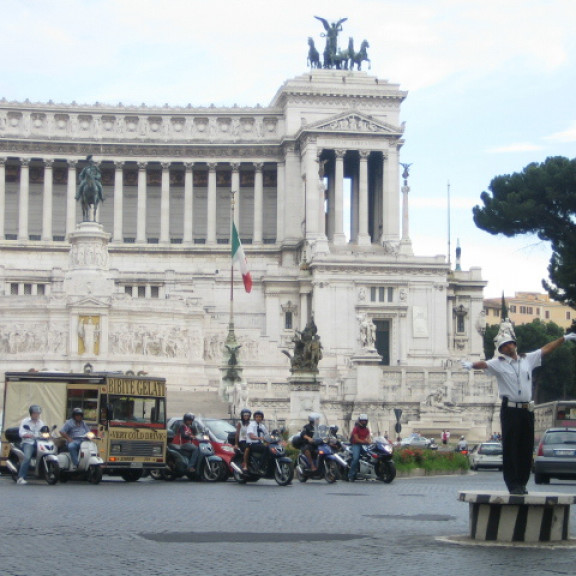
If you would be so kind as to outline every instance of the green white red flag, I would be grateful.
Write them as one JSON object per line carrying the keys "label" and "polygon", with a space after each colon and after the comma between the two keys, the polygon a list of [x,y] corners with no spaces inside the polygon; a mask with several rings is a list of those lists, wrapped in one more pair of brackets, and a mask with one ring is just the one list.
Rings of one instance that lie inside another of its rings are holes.
{"label": "green white red flag", "polygon": [[252,279],[247,263],[244,251],[234,222],[232,224],[232,264],[238,264],[241,272],[246,293],[250,293],[252,288]]}

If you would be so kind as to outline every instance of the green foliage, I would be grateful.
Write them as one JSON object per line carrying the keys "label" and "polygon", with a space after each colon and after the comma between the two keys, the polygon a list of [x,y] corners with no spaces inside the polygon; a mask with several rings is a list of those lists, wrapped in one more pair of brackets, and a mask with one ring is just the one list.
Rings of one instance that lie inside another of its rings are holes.
{"label": "green foliage", "polygon": [[468,470],[469,465],[467,457],[459,453],[452,451],[449,452],[437,450],[403,448],[394,450],[394,460],[398,471],[405,472],[418,468],[422,468],[428,472],[436,472],[440,471],[453,472],[459,472]]}
{"label": "green foliage", "polygon": [[[539,403],[568,398],[574,398],[576,394],[576,347],[571,344],[565,344],[544,358],[541,367],[536,369],[533,374],[533,392],[535,401]],[[520,353],[532,351],[541,348],[547,343],[563,336],[564,332],[562,328],[553,322],[544,323],[537,319],[531,323],[515,326],[518,349]],[[486,360],[494,356],[494,338],[498,331],[498,325],[487,326],[484,338],[484,348]]]}
{"label": "green foliage", "polygon": [[511,237],[521,234],[535,234],[541,240],[550,242],[553,253],[548,267],[549,281],[543,280],[543,285],[553,299],[564,302],[572,307],[576,307],[576,160],[563,157],[549,157],[542,163],[532,163],[525,167],[522,172],[494,177],[489,186],[490,192],[482,192],[481,197],[484,206],[474,206],[473,211],[474,223],[480,228],[494,235],[499,234]]}

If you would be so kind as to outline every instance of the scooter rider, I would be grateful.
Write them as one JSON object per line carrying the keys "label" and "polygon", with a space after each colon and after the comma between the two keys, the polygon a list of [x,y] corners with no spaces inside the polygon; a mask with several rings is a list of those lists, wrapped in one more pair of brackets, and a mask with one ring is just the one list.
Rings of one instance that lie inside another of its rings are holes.
{"label": "scooter rider", "polygon": [[188,460],[189,471],[193,473],[196,469],[199,453],[198,447],[191,441],[198,433],[198,428],[194,422],[195,418],[195,415],[191,413],[186,413],[183,417],[183,421],[180,428],[181,450],[187,454]]}
{"label": "scooter rider", "polygon": [[310,464],[310,468],[311,472],[315,472],[317,468],[315,461],[317,450],[317,448],[314,442],[314,437],[320,418],[320,414],[314,413],[310,413],[308,417],[308,423],[303,428],[300,434],[305,443],[302,448],[302,450],[307,459]]}
{"label": "scooter rider", "polygon": [[263,424],[264,414],[261,410],[256,410],[253,415],[253,419],[250,423],[247,429],[246,449],[244,456],[244,469],[247,469],[249,460],[250,453],[260,454],[260,460],[265,450],[265,447],[263,437],[269,433],[265,425]]}
{"label": "scooter rider", "polygon": [[72,418],[66,421],[62,428],[60,430],[60,434],[65,438],[72,462],[73,466],[71,470],[75,470],[78,466],[79,462],[79,451],[82,440],[91,430],[84,420],[84,413],[82,408],[77,407],[72,410]]}
{"label": "scooter rider", "polygon": [[247,432],[248,427],[250,423],[251,419],[252,412],[247,408],[243,408],[240,413],[240,421],[236,424],[235,445],[236,449],[245,452],[246,448]]}
{"label": "scooter rider", "polygon": [[349,474],[349,480],[354,482],[359,467],[359,463],[361,455],[362,445],[366,445],[372,443],[371,433],[367,426],[368,422],[368,418],[367,414],[360,414],[358,420],[351,433],[352,455],[352,459]]}
{"label": "scooter rider", "polygon": [[457,445],[456,450],[456,451],[460,451],[459,452],[468,450],[468,444],[464,436],[462,435]]}
{"label": "scooter rider", "polygon": [[24,418],[21,422],[19,429],[19,435],[21,439],[21,445],[24,456],[18,474],[17,484],[23,485],[27,484],[26,478],[31,460],[36,451],[36,439],[40,434],[40,430],[46,425],[40,418],[43,409],[38,405],[31,405],[29,408],[29,417]]}

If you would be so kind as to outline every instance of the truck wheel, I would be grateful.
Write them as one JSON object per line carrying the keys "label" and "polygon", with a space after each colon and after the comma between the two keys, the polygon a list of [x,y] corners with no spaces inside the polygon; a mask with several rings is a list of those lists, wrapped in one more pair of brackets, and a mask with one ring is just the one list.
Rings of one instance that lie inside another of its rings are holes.
{"label": "truck wheel", "polygon": [[143,474],[143,470],[141,469],[136,469],[134,470],[127,470],[121,473],[121,477],[127,482],[135,482],[137,481],[141,478]]}

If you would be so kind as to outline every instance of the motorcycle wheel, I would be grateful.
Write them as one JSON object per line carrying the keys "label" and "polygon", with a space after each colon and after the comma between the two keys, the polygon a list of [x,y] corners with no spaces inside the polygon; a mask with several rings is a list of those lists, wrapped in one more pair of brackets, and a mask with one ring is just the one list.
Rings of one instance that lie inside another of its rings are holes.
{"label": "motorcycle wheel", "polygon": [[280,470],[276,467],[274,474],[274,478],[278,485],[283,486],[289,485],[292,481],[294,476],[294,465],[287,462],[283,462],[279,464]]}
{"label": "motorcycle wheel", "polygon": [[143,474],[143,470],[140,470],[136,469],[134,470],[128,470],[122,473],[121,476],[125,482],[135,482],[139,480],[142,476]]}
{"label": "motorcycle wheel", "polygon": [[339,479],[339,472],[337,463],[331,460],[325,460],[324,465],[325,468],[324,477],[327,483],[331,484],[335,482]]}
{"label": "motorcycle wheel", "polygon": [[305,483],[308,479],[308,478],[305,474],[301,473],[298,467],[296,467],[295,473],[296,477],[300,483]]}
{"label": "motorcycle wheel", "polygon": [[246,484],[247,480],[247,478],[243,475],[234,470],[233,475],[234,480],[239,484]]}
{"label": "motorcycle wheel", "polygon": [[396,476],[396,468],[394,462],[379,462],[377,470],[377,478],[385,483],[391,483]]}
{"label": "motorcycle wheel", "polygon": [[18,478],[18,473],[20,466],[18,458],[14,455],[13,454],[10,456],[10,460],[16,469],[17,470],[16,472],[12,472],[10,473],[13,481],[16,482]]}
{"label": "motorcycle wheel", "polygon": [[53,461],[49,461],[44,463],[45,468],[44,473],[44,478],[48,485],[52,485],[56,484],[60,477],[60,469],[58,463]]}
{"label": "motorcycle wheel", "polygon": [[160,471],[161,478],[166,481],[173,481],[177,478],[176,469],[176,463],[174,457],[170,456],[166,458],[166,468]]}
{"label": "motorcycle wheel", "polygon": [[209,482],[215,482],[219,480],[221,476],[222,472],[222,466],[225,466],[224,462],[213,462],[210,467],[205,463],[202,470],[202,480]]}
{"label": "motorcycle wheel", "polygon": [[96,485],[100,483],[103,475],[101,467],[93,465],[89,467],[87,475],[87,479],[89,483]]}
{"label": "motorcycle wheel", "polygon": [[150,476],[155,480],[164,480],[165,478],[165,474],[164,470],[160,469],[152,469],[154,470],[150,470]]}

